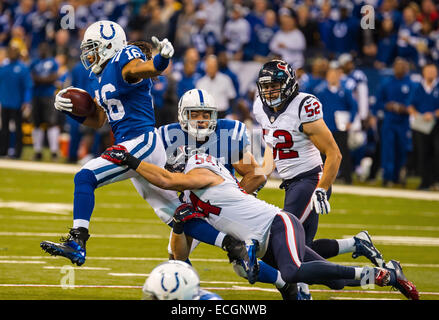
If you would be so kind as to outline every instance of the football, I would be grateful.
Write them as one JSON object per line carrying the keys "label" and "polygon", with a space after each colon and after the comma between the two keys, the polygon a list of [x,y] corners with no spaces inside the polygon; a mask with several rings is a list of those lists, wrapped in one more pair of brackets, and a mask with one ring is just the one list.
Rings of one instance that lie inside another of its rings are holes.
{"label": "football", "polygon": [[92,97],[85,91],[73,88],[67,90],[67,92],[62,95],[62,97],[71,99],[73,105],[72,114],[76,116],[86,117],[94,113],[96,109],[95,103]]}

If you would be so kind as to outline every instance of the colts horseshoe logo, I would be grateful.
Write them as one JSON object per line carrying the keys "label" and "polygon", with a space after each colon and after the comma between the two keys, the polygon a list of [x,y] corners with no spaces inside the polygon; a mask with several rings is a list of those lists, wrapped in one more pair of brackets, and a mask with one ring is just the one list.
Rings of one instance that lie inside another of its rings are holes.
{"label": "colts horseshoe logo", "polygon": [[[175,288],[174,288],[169,292],[171,293],[175,292],[179,287],[179,281],[178,274],[179,273],[175,272],[176,285]],[[161,285],[164,291],[166,292],[169,290],[165,287],[164,283],[164,280],[165,274],[162,274],[161,283]]]}
{"label": "colts horseshoe logo", "polygon": [[110,36],[106,36],[103,32],[104,25],[102,23],[100,26],[100,33],[103,39],[108,40],[112,39],[115,35],[115,30],[113,24],[110,24],[110,26],[112,30],[112,34]]}

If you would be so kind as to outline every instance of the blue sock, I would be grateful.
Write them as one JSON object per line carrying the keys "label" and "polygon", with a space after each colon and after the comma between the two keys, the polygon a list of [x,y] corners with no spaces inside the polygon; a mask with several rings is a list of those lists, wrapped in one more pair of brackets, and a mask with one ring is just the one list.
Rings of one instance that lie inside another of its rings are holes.
{"label": "blue sock", "polygon": [[201,219],[192,219],[184,223],[184,233],[189,236],[195,239],[208,244],[215,245],[215,241],[218,236],[219,231],[203,220]]}
{"label": "blue sock", "polygon": [[75,185],[74,195],[73,218],[78,219],[90,221],[91,216],[94,208],[95,199],[94,192],[97,186],[97,181],[92,171],[87,169],[83,169],[75,175],[74,181]]}
{"label": "blue sock", "polygon": [[264,261],[259,261],[259,271],[257,279],[257,282],[274,284],[276,282],[278,275],[278,270],[263,262]]}

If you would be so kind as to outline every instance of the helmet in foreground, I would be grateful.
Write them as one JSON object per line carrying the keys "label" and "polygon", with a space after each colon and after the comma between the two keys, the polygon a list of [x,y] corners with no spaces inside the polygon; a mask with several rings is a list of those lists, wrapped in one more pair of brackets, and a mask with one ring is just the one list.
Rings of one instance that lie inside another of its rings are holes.
{"label": "helmet in foreground", "polygon": [[199,277],[195,269],[185,262],[176,260],[171,260],[160,264],[152,270],[143,287],[143,300],[195,300],[199,299],[200,289],[199,287],[200,283]]}
{"label": "helmet in foreground", "polygon": [[[193,89],[186,92],[181,98],[178,104],[178,120],[182,129],[198,140],[203,140],[213,132],[215,131],[217,120],[217,108],[214,99],[207,91],[200,89]],[[201,112],[210,111],[210,119],[194,120],[191,119],[191,111]],[[207,126],[202,125],[202,123],[207,123]]]}
{"label": "helmet in foreground", "polygon": [[263,65],[259,73],[257,83],[258,90],[261,100],[266,107],[277,108],[292,97],[297,94],[298,88],[298,83],[296,77],[295,72],[289,64],[282,60],[272,60]]}
{"label": "helmet in foreground", "polygon": [[[117,23],[110,21],[102,20],[94,23],[89,26],[84,33],[84,37],[81,43],[81,62],[87,70],[91,68],[94,73],[97,74],[101,72],[103,64],[114,56],[116,53],[127,45],[126,35],[122,27]],[[89,61],[88,57],[92,55],[94,58],[92,62]]]}

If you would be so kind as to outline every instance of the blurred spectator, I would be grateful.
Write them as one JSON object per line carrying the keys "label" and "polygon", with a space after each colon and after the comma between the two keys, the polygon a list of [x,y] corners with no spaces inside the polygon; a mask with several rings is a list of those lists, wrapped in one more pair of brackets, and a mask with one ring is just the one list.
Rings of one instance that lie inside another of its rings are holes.
{"label": "blurred spectator", "polygon": [[375,68],[381,69],[392,65],[397,53],[397,34],[396,29],[394,25],[394,22],[391,18],[387,17],[382,20],[380,30],[378,36],[378,46],[377,51],[376,60],[374,64]]}
{"label": "blurred spectator", "polygon": [[349,53],[341,54],[338,60],[339,64],[343,71],[343,75],[341,80],[343,85],[352,92],[353,97],[356,101],[358,106],[358,115],[355,120],[356,124],[355,130],[361,130],[361,123],[367,119],[369,112],[369,97],[368,80],[366,74],[361,70],[356,68],[353,57]]}
{"label": "blurred spectator", "polygon": [[145,3],[140,7],[138,12],[133,18],[129,20],[128,25],[128,30],[127,37],[132,41],[144,40],[143,31],[149,19],[148,12],[148,5]]}
{"label": "blurred spectator", "polygon": [[185,53],[183,63],[176,63],[174,66],[174,70],[172,76],[176,83],[176,88],[177,98],[180,99],[185,92],[189,90],[194,89],[198,80],[203,76],[203,72],[199,69],[199,56],[198,51],[194,48],[188,48]]}
{"label": "blurred spectator", "polygon": [[409,100],[409,110],[410,114],[418,124],[416,126],[412,123],[416,162],[418,164],[421,175],[421,183],[418,188],[422,190],[426,190],[433,186],[433,184],[439,182],[439,168],[437,164],[439,163],[439,127],[437,119],[439,116],[439,96],[438,73],[437,66],[433,64],[427,64],[422,70],[423,80],[415,87]]}
{"label": "blurred spectator", "polygon": [[60,132],[60,118],[62,114],[55,110],[53,106],[54,100],[55,84],[58,78],[58,64],[51,54],[49,45],[44,42],[39,45],[39,57],[32,62],[31,67],[32,77],[34,82],[32,106],[32,113],[34,128],[32,134],[34,153],[34,160],[42,160],[42,151],[44,143],[44,129],[43,124],[47,125],[47,136],[51,153],[52,160],[58,159],[59,143],[58,139]]}
{"label": "blurred spectator", "polygon": [[322,102],[323,110],[324,120],[332,133],[339,147],[342,154],[342,161],[340,167],[339,177],[345,184],[352,184],[352,162],[350,152],[348,145],[348,133],[357,113],[357,104],[353,98],[351,92],[342,86],[340,81],[341,75],[341,70],[336,67],[331,67],[328,71],[326,77],[326,81],[317,86],[314,91],[315,95]]}
{"label": "blurred spectator", "polygon": [[191,33],[194,28],[195,24],[195,18],[196,8],[193,0],[185,0],[183,3],[183,8],[176,20],[176,24],[174,42],[174,47],[176,51],[176,56],[181,56],[187,48],[191,47]]}
{"label": "blurred spectator", "polygon": [[350,53],[354,55],[358,55],[358,46],[360,38],[360,21],[355,17],[350,15],[353,5],[346,1],[344,1],[339,4],[339,19],[330,21],[327,45],[330,53],[335,57],[343,53]]}
{"label": "blurred spectator", "polygon": [[397,10],[398,2],[397,0],[383,0],[377,14],[377,19],[381,24],[385,19],[390,20],[393,22],[394,30],[398,30],[402,21],[402,16],[401,12]]}
{"label": "blurred spectator", "polygon": [[213,32],[216,38],[219,39],[221,38],[225,15],[225,8],[222,2],[215,0],[204,0],[200,5],[201,10],[206,13],[206,17],[208,17],[207,22],[207,29]]}
{"label": "blurred spectator", "polygon": [[174,14],[176,12],[180,10],[182,6],[181,3],[175,0],[164,0],[163,3],[164,3],[163,7],[161,11],[161,20],[164,24],[168,23],[171,18]]}
{"label": "blurred spectator", "polygon": [[439,12],[435,4],[432,0],[422,0],[421,5],[421,16],[420,18],[421,22],[422,22],[426,20],[433,24],[439,20]]}
{"label": "blurred spectator", "polygon": [[149,21],[147,22],[143,31],[143,35],[145,39],[150,40],[152,36],[156,36],[157,38],[162,39],[167,37],[167,30],[168,26],[167,23],[163,22],[161,18],[162,11],[159,5],[156,6],[152,6],[150,9],[150,14]]}
{"label": "blurred spectator", "polygon": [[[20,159],[22,150],[22,127],[23,113],[29,114],[31,106],[30,105],[32,94],[32,80],[29,68],[20,59],[20,49],[10,44],[7,53],[8,58],[0,66],[0,98],[1,118],[2,124],[0,136],[0,156],[4,156],[8,155],[8,148],[15,148],[12,157]],[[15,145],[10,145],[10,120],[13,120],[15,125]]]}
{"label": "blurred spectator", "polygon": [[10,19],[9,13],[5,8],[5,4],[2,2],[0,2],[0,47],[5,46],[7,43],[9,37],[9,33],[11,28],[10,26],[10,22],[11,18]]}
{"label": "blurred spectator", "polygon": [[398,55],[406,59],[410,62],[416,64],[418,57],[416,48],[417,38],[422,26],[416,19],[416,13],[413,7],[407,6],[403,11],[403,21],[400,27],[398,34],[398,39],[397,43],[398,47]]}
{"label": "blurred spectator", "polygon": [[206,75],[196,82],[196,88],[205,90],[210,93],[213,97],[217,105],[218,113],[218,118],[224,118],[232,113],[233,109],[233,100],[237,97],[237,93],[234,88],[232,80],[226,75],[220,72],[219,73],[218,61],[216,56],[211,55],[206,58]]}
{"label": "blurred spectator", "polygon": [[243,56],[243,49],[246,44],[250,41],[251,32],[251,28],[249,22],[243,18],[244,10],[242,6],[238,5],[233,5],[230,15],[230,19],[225,23],[223,36],[223,40],[228,56],[234,60],[242,60]]}
{"label": "blurred spectator", "polygon": [[246,49],[244,60],[248,59],[252,59],[261,63],[264,63],[269,60],[270,50],[269,44],[274,35],[279,29],[277,21],[276,13],[272,10],[267,10],[264,15],[261,23],[253,25],[251,40]]}
{"label": "blurred spectator", "polygon": [[153,85],[151,89],[151,93],[153,100],[155,116],[156,123],[156,127],[161,127],[159,126],[169,123],[165,120],[168,118],[166,114],[167,110],[164,109],[165,103],[165,94],[168,88],[169,82],[167,77],[163,75],[159,75],[153,82]]}
{"label": "blurred spectator", "polygon": [[379,110],[383,111],[384,115],[381,133],[381,166],[383,170],[383,186],[388,186],[393,183],[400,183],[405,184],[404,172],[400,171],[404,168],[407,160],[407,156],[411,142],[410,131],[408,117],[408,101],[414,86],[408,75],[409,67],[408,63],[402,58],[397,58],[393,65],[393,74],[380,85],[377,98],[375,113]]}
{"label": "blurred spectator", "polygon": [[313,93],[315,88],[326,79],[326,75],[329,65],[328,60],[324,58],[317,58],[313,61],[312,65],[311,74],[308,75],[307,80],[303,82],[303,86],[300,90],[305,92],[312,93]]}
{"label": "blurred spectator", "polygon": [[[78,159],[78,154],[80,142],[83,134],[83,130],[81,130],[81,124],[75,120],[70,117],[65,117],[68,126],[68,130],[70,137],[68,156],[67,162],[72,163],[77,163]],[[92,94],[93,94],[92,89],[90,85],[89,75],[90,71],[87,71],[84,67],[81,61],[76,63],[71,72],[71,84],[73,87],[80,88]]]}
{"label": "blurred spectator", "polygon": [[48,10],[48,0],[37,0],[36,10],[29,15],[28,19],[31,25],[31,30],[30,37],[31,35],[30,49],[30,53],[32,58],[37,57],[38,53],[38,48],[39,44],[43,42],[47,42],[47,35],[50,31],[54,29],[55,18],[52,16],[52,12]]}
{"label": "blurred spectator", "polygon": [[29,58],[29,53],[28,46],[26,41],[27,37],[26,36],[25,30],[22,26],[17,26],[12,28],[10,43],[8,44],[18,48],[20,53],[20,57],[24,62],[28,62]]}
{"label": "blurred spectator", "polygon": [[276,32],[270,43],[270,50],[275,54],[279,56],[288,63],[295,69],[304,66],[304,51],[306,48],[306,41],[304,35],[297,27],[297,22],[295,13],[291,9],[283,8],[279,12],[280,26],[280,30]]}
{"label": "blurred spectator", "polygon": [[234,112],[240,121],[246,121],[251,119],[251,115],[250,113],[249,106],[245,100],[241,97],[240,90],[240,86],[239,79],[235,73],[229,68],[228,61],[229,61],[228,56],[225,51],[220,51],[217,58],[218,62],[219,71],[224,74],[230,77],[234,86],[235,90],[237,94],[236,106],[236,110]]}
{"label": "blurred spectator", "polygon": [[305,55],[308,57],[312,57],[317,54],[317,51],[320,51],[320,43],[321,45],[319,31],[317,22],[311,19],[310,15],[310,11],[308,6],[302,3],[297,9],[297,16],[298,26],[301,31],[305,37],[306,41],[306,48]]}
{"label": "blurred spectator", "polygon": [[195,16],[196,20],[195,19],[196,23],[193,30],[191,35],[192,45],[196,48],[199,53],[201,57],[203,57],[214,54],[217,46],[219,42],[218,38],[215,33],[210,26],[205,23],[208,21],[208,16],[207,12],[203,11],[197,11]]}

